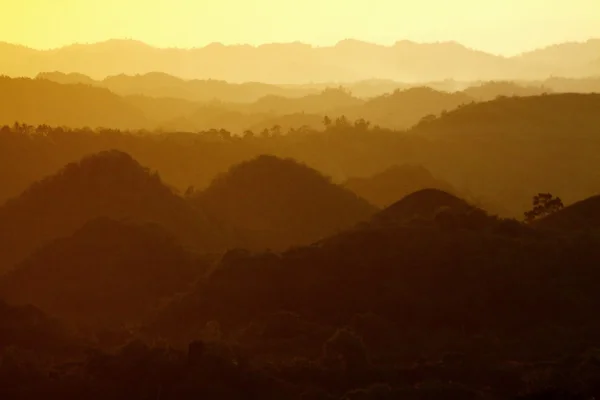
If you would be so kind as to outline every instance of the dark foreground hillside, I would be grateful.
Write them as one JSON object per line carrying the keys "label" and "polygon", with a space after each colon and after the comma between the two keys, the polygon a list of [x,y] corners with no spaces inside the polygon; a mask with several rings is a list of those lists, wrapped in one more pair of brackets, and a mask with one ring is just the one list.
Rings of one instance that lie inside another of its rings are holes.
{"label": "dark foreground hillside", "polygon": [[[5,206],[24,211],[7,215],[49,215],[69,222],[67,214],[49,206],[50,202],[78,210],[111,210],[112,199],[129,206],[102,219],[98,212],[74,213],[82,227],[48,242],[0,280],[0,321],[0,396],[7,399],[105,399],[224,399],[478,399],[553,398],[589,399],[600,394],[600,325],[597,320],[600,241],[594,226],[572,229],[537,227],[554,218],[571,219],[570,207],[531,225],[498,218],[451,194],[435,188],[414,192],[375,214],[371,206],[304,165],[266,155],[232,168],[205,191],[179,198],[124,153],[114,152],[97,155],[72,165]],[[200,249],[181,245],[189,236],[179,234],[169,204],[176,204],[186,222],[201,208],[207,220],[241,224],[238,228],[256,228],[257,221],[277,227],[283,241],[293,234],[318,233],[324,238],[307,245],[266,252],[233,248],[217,257],[198,255]],[[365,219],[357,224],[345,219],[353,209]],[[592,214],[595,202],[591,198],[585,211]],[[43,226],[47,229],[63,226],[58,222]],[[149,215],[163,216],[147,224]],[[126,199],[136,197],[136,207]],[[66,201],[77,192],[77,201]],[[88,208],[102,202],[104,208]],[[335,226],[342,231],[326,233]]]}
{"label": "dark foreground hillside", "polygon": [[205,260],[197,259],[187,252],[166,232],[158,225],[137,225],[101,218],[87,223],[70,237],[57,239],[41,248],[0,279],[0,296],[14,304],[35,304],[46,311],[69,321],[97,326],[119,327],[125,324],[134,324],[145,318],[159,303],[175,293],[185,291],[190,283],[204,274],[208,266]]}

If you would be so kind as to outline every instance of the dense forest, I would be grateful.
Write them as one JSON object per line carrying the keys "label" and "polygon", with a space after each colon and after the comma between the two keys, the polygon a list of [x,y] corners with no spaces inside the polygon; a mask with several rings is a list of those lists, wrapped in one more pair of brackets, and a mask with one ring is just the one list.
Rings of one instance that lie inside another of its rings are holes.
{"label": "dense forest", "polygon": [[[600,268],[600,81],[592,72],[599,42],[560,45],[505,59],[450,43],[423,45],[401,41],[390,47],[347,40],[323,49],[302,45],[220,46],[170,53],[135,42],[111,42],[40,51],[0,43],[0,71],[37,78],[0,76],[0,301],[0,399],[124,399],[423,400],[600,399]],[[250,59],[246,69],[224,69],[221,57]],[[355,54],[366,54],[364,65],[339,69]],[[280,66],[300,58],[307,71],[300,83],[299,69]],[[420,55],[395,73],[392,66],[406,54]],[[97,60],[127,52],[113,64]],[[548,71],[566,71],[565,77],[548,77]],[[25,58],[33,62],[27,73],[23,72]],[[485,80],[502,75],[512,79]]]}

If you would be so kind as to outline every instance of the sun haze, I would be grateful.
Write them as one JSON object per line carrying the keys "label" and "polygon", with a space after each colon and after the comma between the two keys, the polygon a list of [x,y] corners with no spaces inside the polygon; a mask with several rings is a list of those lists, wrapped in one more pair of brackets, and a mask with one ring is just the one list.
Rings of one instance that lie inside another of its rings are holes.
{"label": "sun haze", "polygon": [[0,26],[0,40],[41,49],[54,48],[74,43],[90,43],[116,38],[131,38],[161,47],[199,47],[214,42],[229,44],[246,43],[256,45],[264,43],[301,41],[319,46],[330,45],[348,37],[387,45],[403,39],[424,42],[455,40],[473,48],[499,54],[510,55],[555,43],[567,41],[583,41],[600,35],[600,3],[596,0],[453,0],[370,0],[323,1],[317,0],[220,0],[216,1],[196,0],[53,0],[0,0],[3,17]]}

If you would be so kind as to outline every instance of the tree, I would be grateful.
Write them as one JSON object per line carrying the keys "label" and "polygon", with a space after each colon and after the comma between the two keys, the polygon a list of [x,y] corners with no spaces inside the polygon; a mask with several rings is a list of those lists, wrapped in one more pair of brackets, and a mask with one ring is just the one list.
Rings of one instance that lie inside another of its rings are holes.
{"label": "tree", "polygon": [[347,117],[343,115],[340,117],[336,118],[335,123],[335,127],[337,128],[346,129],[350,127],[352,125],[351,124]]}
{"label": "tree", "polygon": [[331,126],[332,122],[331,118],[330,118],[327,116],[326,115],[323,119],[323,125],[327,128],[329,128]]}
{"label": "tree", "polygon": [[270,130],[272,136],[280,136],[282,133],[282,128],[280,125],[276,124]]}
{"label": "tree", "polygon": [[357,129],[364,131],[368,130],[370,126],[370,122],[362,118],[359,119],[354,122],[354,127]]}
{"label": "tree", "polygon": [[231,132],[228,131],[224,129],[220,129],[219,132],[219,136],[220,136],[222,140],[227,141],[231,140]]}
{"label": "tree", "polygon": [[555,197],[549,193],[540,193],[533,197],[533,208],[525,213],[525,220],[528,224],[538,219],[545,217],[558,211],[564,207],[562,201],[559,197]]}

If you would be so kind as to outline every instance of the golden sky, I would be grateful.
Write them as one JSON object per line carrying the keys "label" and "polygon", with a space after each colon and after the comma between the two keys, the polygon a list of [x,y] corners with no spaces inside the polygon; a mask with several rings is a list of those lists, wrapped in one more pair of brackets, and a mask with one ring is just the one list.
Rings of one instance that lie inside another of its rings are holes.
{"label": "golden sky", "polygon": [[592,37],[600,37],[600,0],[325,0],[37,0],[0,0],[0,41],[22,44],[36,48],[52,48],[74,43],[90,43],[115,38],[131,38],[162,47],[200,47],[212,42],[253,44],[300,41],[317,45],[331,45],[345,37],[386,44],[402,39],[424,42],[454,40],[471,47],[499,54],[512,54],[557,42],[586,40]]}

